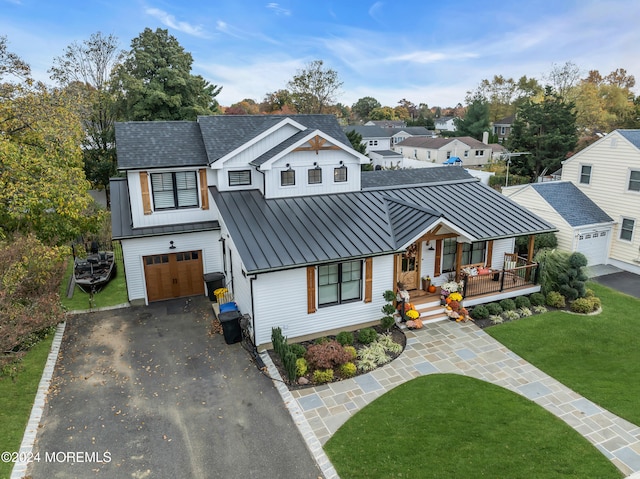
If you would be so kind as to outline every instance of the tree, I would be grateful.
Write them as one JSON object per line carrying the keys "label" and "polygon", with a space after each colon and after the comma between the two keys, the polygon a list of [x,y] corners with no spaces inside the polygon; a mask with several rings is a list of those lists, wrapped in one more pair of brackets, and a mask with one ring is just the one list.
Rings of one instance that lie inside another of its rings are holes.
{"label": "tree", "polygon": [[292,95],[293,102],[298,113],[305,114],[321,114],[328,106],[336,101],[336,97],[343,83],[339,79],[338,74],[334,69],[325,68],[322,60],[315,60],[307,65],[304,69],[300,70],[287,85]]}
{"label": "tree", "polygon": [[564,101],[551,87],[547,85],[542,103],[536,103],[530,100],[519,108],[507,145],[511,151],[530,152],[530,155],[517,156],[512,159],[511,168],[513,173],[529,177],[533,179],[539,175],[542,169],[546,168],[550,171],[554,171],[560,167],[561,163],[575,147],[577,142],[574,107],[573,103]]}
{"label": "tree", "polygon": [[548,83],[554,90],[558,96],[566,101],[573,101],[575,98],[574,88],[579,84],[581,72],[578,66],[572,62],[568,61],[563,65],[553,64],[551,71],[547,74],[545,78]]}
{"label": "tree", "polygon": [[397,120],[394,109],[388,106],[376,108],[372,110],[369,116],[370,119],[375,121],[388,120]]}
{"label": "tree", "polygon": [[353,149],[364,155],[366,152],[366,146],[363,142],[363,139],[361,134],[354,130],[350,130],[346,132],[346,135],[349,140],[351,144]]}
{"label": "tree", "polygon": [[288,114],[296,112],[293,103],[292,93],[285,89],[281,89],[274,92],[265,94],[265,97],[260,105],[260,112],[275,114],[283,113]]}
{"label": "tree", "polygon": [[534,97],[541,94],[543,89],[535,79],[530,79],[525,76],[521,77],[517,82],[512,78],[506,78],[501,75],[494,75],[492,80],[485,79],[481,81],[477,88],[473,91],[467,93],[466,100],[467,104],[471,104],[475,98],[483,97],[489,106],[489,120],[492,122],[498,121],[514,113],[518,105],[522,104],[526,99]]}
{"label": "tree", "polygon": [[456,132],[458,136],[470,136],[479,140],[481,140],[484,132],[490,130],[489,115],[489,105],[482,96],[476,95],[470,105],[469,104],[464,118],[455,118],[454,123],[456,126]]}
{"label": "tree", "polygon": [[115,124],[117,117],[115,97],[110,88],[113,70],[122,62],[125,53],[119,49],[118,39],[112,35],[105,36],[99,32],[91,35],[89,39],[81,43],[74,42],[65,49],[62,56],[54,58],[54,65],[49,71],[53,80],[57,81],[61,87],[72,89],[78,93],[79,106],[86,134],[83,139],[84,170],[86,176],[96,188],[106,190],[108,206],[110,204],[109,179],[117,174],[117,162],[115,148]]}
{"label": "tree", "polygon": [[359,119],[365,122],[370,119],[370,115],[373,110],[382,106],[379,101],[372,97],[368,96],[366,97],[360,98],[357,102],[352,105],[352,111],[357,117]]}
{"label": "tree", "polygon": [[224,115],[236,115],[259,114],[259,106],[254,100],[250,99],[245,99],[240,102],[233,104],[225,110]]}
{"label": "tree", "polygon": [[132,40],[128,56],[116,71],[116,87],[120,96],[119,101],[122,118],[130,121],[161,120],[195,120],[198,115],[207,115],[219,113],[219,108],[215,98],[222,88],[211,84],[199,75],[191,75],[191,69],[193,61],[191,54],[185,51],[178,41],[165,30],[158,28],[155,32],[147,27],[139,36]]}

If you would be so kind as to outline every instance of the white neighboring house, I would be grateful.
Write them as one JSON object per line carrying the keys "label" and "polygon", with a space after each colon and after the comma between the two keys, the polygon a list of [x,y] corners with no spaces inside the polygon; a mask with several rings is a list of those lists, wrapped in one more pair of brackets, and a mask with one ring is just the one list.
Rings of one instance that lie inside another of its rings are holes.
{"label": "white neighboring house", "polygon": [[570,252],[581,252],[587,257],[590,266],[608,263],[608,254],[612,239],[612,234],[615,223],[609,216],[572,183],[567,181],[552,181],[513,186],[501,189],[503,194],[553,224],[559,229],[556,235],[558,242],[558,249]]}
{"label": "white neighboring house", "polygon": [[[240,115],[199,117],[197,121],[117,123],[116,138],[119,168],[127,177],[111,180],[113,237],[122,243],[129,300],[144,303],[206,293],[204,274],[219,273],[242,313],[250,316],[250,333],[258,348],[270,345],[272,327],[281,327],[286,337],[303,339],[379,323],[384,292],[403,280],[408,290],[419,290],[422,275],[443,282],[448,274],[460,278],[465,265],[480,264],[492,270],[491,281],[473,283],[484,290],[465,291],[467,305],[539,291],[535,281],[535,264],[522,257],[515,271],[514,238],[554,231],[555,227],[469,175],[463,168],[443,167],[361,173],[361,166],[370,160],[352,149],[334,115]],[[437,303],[423,309],[442,312]]]}
{"label": "white neighboring house", "polygon": [[604,211],[615,223],[611,235],[610,248],[608,252],[608,263],[625,270],[640,274],[640,130],[620,129],[610,133],[563,162],[561,179],[572,183]]}
{"label": "white neighboring house", "polygon": [[455,117],[451,116],[444,116],[446,117],[435,118],[434,121],[435,129],[439,131],[456,131],[455,121]]}
{"label": "white neighboring house", "polygon": [[457,157],[461,159],[464,166],[482,166],[492,161],[492,148],[488,145],[471,137],[440,138],[410,137],[394,146],[393,150],[401,153],[404,157],[432,163],[443,164],[452,157]]}
{"label": "white neighboring house", "polygon": [[344,132],[355,131],[362,136],[362,142],[366,147],[366,154],[376,151],[386,151],[391,150],[394,145],[410,137],[435,137],[435,132],[424,127],[411,127],[401,126],[403,127],[370,125],[371,121],[364,125],[351,125],[344,127]]}

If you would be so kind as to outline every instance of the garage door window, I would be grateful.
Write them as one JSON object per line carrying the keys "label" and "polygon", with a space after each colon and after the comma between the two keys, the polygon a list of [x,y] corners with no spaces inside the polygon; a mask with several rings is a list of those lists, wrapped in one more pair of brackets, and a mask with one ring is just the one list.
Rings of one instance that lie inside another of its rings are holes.
{"label": "garage door window", "polygon": [[192,172],[154,173],[151,175],[151,179],[154,207],[157,210],[198,207],[198,190],[197,185],[196,172]]}
{"label": "garage door window", "polygon": [[146,265],[160,264],[167,263],[169,262],[169,258],[168,255],[155,255],[153,256],[147,256],[145,259]]}
{"label": "garage door window", "polygon": [[627,218],[623,218],[620,233],[620,240],[630,241],[632,240],[635,221],[632,219]]}

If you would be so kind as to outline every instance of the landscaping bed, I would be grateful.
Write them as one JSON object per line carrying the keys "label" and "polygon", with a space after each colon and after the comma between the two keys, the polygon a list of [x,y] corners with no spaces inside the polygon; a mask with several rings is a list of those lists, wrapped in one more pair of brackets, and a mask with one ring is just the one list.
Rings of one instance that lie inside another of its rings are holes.
{"label": "landscaping bed", "polygon": [[[290,390],[300,389],[343,380],[367,373],[392,361],[402,353],[406,345],[406,336],[397,326],[393,326],[388,331],[381,326],[374,326],[350,332],[345,331],[335,335],[324,336],[313,340],[290,344],[284,347],[285,351],[282,351],[283,346],[278,346],[278,329],[274,329],[275,335],[274,348],[267,352]],[[296,365],[295,379],[292,379],[284,358],[288,353],[294,354]]]}

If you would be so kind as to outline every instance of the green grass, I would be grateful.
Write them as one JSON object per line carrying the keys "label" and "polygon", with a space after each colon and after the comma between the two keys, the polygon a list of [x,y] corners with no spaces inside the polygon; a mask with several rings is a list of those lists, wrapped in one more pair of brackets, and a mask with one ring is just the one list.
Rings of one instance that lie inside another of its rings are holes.
{"label": "green grass", "polygon": [[[94,295],[94,303],[93,308],[98,308],[118,305],[126,303],[128,299],[121,251],[116,257],[116,275],[100,292]],[[71,276],[73,272],[73,258],[70,258],[65,276],[61,285],[60,295],[63,306],[68,310],[86,310],[91,309],[90,300],[90,295],[82,290],[76,285],[74,291],[73,298],[67,298],[67,287]]]}
{"label": "green grass", "polygon": [[521,396],[499,387],[473,378],[448,374],[440,374],[419,377],[397,387],[368,405],[347,421],[325,445],[325,450],[340,476],[349,479],[367,478],[524,478],[620,478],[623,474],[581,435],[552,414]]}
{"label": "green grass", "polygon": [[[19,371],[15,379],[8,377],[0,378],[0,452],[17,452],[19,449],[41,377],[51,346],[54,335],[52,334],[36,345],[24,356]],[[5,478],[10,476],[13,464],[0,461],[0,478]]]}
{"label": "green grass", "polygon": [[640,426],[640,409],[637,404],[640,393],[640,332],[640,300],[591,282],[590,287],[602,301],[603,310],[601,314],[593,316],[579,316],[556,311],[518,321],[498,325],[484,330],[490,335],[531,363],[575,391],[617,415]]}

